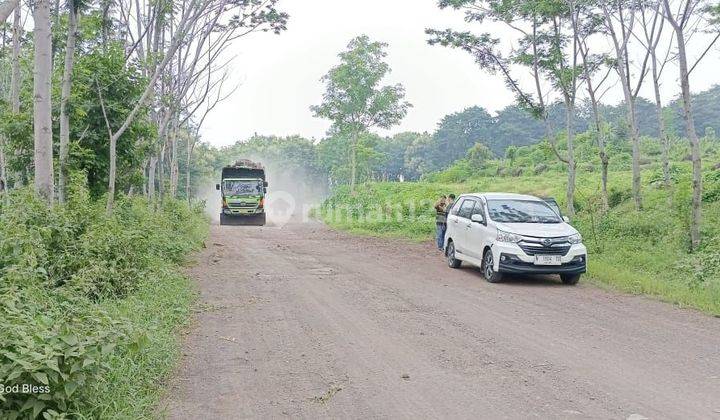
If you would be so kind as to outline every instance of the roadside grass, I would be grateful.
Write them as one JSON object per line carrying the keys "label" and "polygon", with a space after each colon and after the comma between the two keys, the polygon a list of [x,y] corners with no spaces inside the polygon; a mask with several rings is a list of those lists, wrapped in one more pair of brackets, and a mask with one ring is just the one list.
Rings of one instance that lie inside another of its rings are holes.
{"label": "roadside grass", "polygon": [[[635,211],[630,194],[630,171],[615,171],[610,173],[610,190],[611,208],[607,213],[602,212],[599,197],[600,178],[597,172],[579,172],[576,199],[577,214],[572,223],[582,234],[589,253],[588,279],[595,284],[629,293],[649,295],[682,307],[695,308],[714,315],[720,315],[720,201],[707,200],[703,205],[703,248],[693,253],[689,253],[689,232],[690,195],[689,164],[677,164],[680,169],[674,188],[667,190],[656,182],[658,165],[648,165],[642,175],[646,183],[643,187],[644,209],[640,212]],[[320,218],[332,227],[365,235],[401,237],[416,241],[432,241],[435,229],[433,203],[442,194],[454,193],[504,191],[556,197],[564,211],[566,178],[564,173],[551,171],[540,175],[471,178],[461,183],[421,182],[392,183],[370,183],[359,185],[353,195],[344,187],[339,187],[318,211]],[[708,184],[709,191],[717,186]]]}
{"label": "roadside grass", "polygon": [[151,419],[157,417],[157,405],[165,393],[167,384],[181,354],[181,345],[180,332],[187,326],[190,319],[192,306],[197,296],[191,281],[185,276],[178,273],[178,267],[169,265],[157,270],[155,279],[145,282],[135,294],[128,298],[107,304],[108,311],[117,317],[126,319],[138,329],[145,332],[142,342],[137,348],[115,354],[109,362],[110,368],[107,375],[90,390],[86,407],[90,407],[89,411],[76,414],[81,418]]}

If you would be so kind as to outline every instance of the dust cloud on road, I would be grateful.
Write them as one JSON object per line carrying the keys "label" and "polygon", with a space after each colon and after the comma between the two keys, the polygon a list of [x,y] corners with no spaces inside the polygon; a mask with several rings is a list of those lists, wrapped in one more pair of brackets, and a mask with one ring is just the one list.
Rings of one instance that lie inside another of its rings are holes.
{"label": "dust cloud on road", "polygon": [[164,407],[171,418],[404,418],[710,418],[720,416],[720,320],[649,299],[607,292],[588,285],[565,287],[555,278],[526,279],[517,278],[501,284],[488,284],[474,268],[450,270],[432,245],[351,236],[335,232],[318,223],[290,223],[282,227],[213,227],[208,246],[190,272],[202,292],[196,321],[185,342],[183,361]]}

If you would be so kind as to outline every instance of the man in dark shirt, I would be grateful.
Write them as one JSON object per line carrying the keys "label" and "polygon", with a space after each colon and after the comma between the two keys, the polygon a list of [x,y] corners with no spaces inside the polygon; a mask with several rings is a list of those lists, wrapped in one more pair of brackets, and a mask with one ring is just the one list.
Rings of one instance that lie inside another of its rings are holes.
{"label": "man in dark shirt", "polygon": [[436,240],[438,249],[443,251],[444,245],[444,239],[446,230],[447,212],[453,205],[455,196],[452,193],[448,196],[441,196],[441,197],[434,207],[436,211]]}

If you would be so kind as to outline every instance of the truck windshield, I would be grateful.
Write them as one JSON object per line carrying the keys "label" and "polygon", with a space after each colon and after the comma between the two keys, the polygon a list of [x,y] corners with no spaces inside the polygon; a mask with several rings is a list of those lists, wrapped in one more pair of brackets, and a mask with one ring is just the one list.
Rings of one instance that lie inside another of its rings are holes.
{"label": "truck windshield", "polygon": [[263,191],[263,180],[227,180],[224,183],[224,194],[232,196],[262,195]]}
{"label": "truck windshield", "polygon": [[541,201],[521,200],[488,200],[488,210],[490,218],[494,221],[504,223],[561,223],[560,217],[556,213],[547,203]]}

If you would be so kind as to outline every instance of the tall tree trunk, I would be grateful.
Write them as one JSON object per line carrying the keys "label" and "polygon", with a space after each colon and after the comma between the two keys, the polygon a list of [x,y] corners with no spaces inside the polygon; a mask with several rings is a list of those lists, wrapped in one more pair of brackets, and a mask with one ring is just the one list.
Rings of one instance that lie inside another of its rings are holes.
{"label": "tall tree trunk", "polygon": [[[20,103],[19,99],[20,85],[20,65],[19,61],[20,47],[21,15],[21,5],[17,3],[13,12],[12,43],[11,68],[10,97],[11,110],[13,114],[19,113]],[[6,149],[5,138],[0,138],[0,181],[3,185],[3,189],[7,191],[9,188],[9,184],[7,168],[7,153]],[[17,177],[19,180],[21,177]]]}
{"label": "tall tree trunk", "polygon": [[166,146],[163,144],[160,152],[158,164],[158,195],[158,199],[161,203],[164,198],[164,187],[165,159]]}
{"label": "tall tree trunk", "polygon": [[636,210],[642,210],[642,205],[641,179],[640,166],[640,145],[639,132],[636,115],[636,104],[631,92],[630,87],[628,82],[623,82],[623,89],[625,93],[627,118],[628,127],[630,131],[632,150],[632,192]]}
{"label": "tall tree trunk", "polygon": [[5,149],[5,139],[3,134],[0,138],[0,194],[5,193],[8,189],[7,171]]}
{"label": "tall tree trunk", "polygon": [[574,119],[575,105],[573,100],[566,100],[566,120],[567,142],[567,150],[568,182],[566,194],[567,204],[567,210],[568,216],[572,217],[575,215],[574,200],[576,177],[576,164],[574,156]]}
{"label": "tall tree trunk", "polygon": [[191,181],[190,183],[191,175],[191,165],[192,151],[194,144],[193,137],[189,135],[187,136],[186,151],[186,186],[185,184],[186,197],[189,206],[191,203],[191,196],[190,191]]}
{"label": "tall tree trunk", "polygon": [[592,103],[595,128],[598,144],[598,152],[601,163],[601,195],[603,210],[606,211],[609,209],[608,189],[607,187],[608,181],[608,174],[609,158],[606,151],[605,142],[605,134],[602,126],[601,117],[598,108],[597,102],[593,96]]}
{"label": "tall tree trunk", "polygon": [[142,192],[144,197],[148,199],[148,168],[149,160],[145,159],[142,164],[143,176],[143,181]]}
{"label": "tall tree trunk", "polygon": [[13,11],[18,8],[20,3],[19,0],[6,0],[0,4],[0,23],[4,23],[8,18]]}
{"label": "tall tree trunk", "polygon": [[149,165],[148,170],[148,198],[149,202],[153,201],[155,197],[156,185],[156,181],[155,179],[156,175],[156,171],[158,159],[156,156],[151,156]]}
{"label": "tall tree trunk", "polygon": [[116,155],[117,141],[116,137],[111,135],[109,139],[109,154],[110,164],[108,178],[109,179],[108,186],[108,197],[106,209],[107,213],[111,213],[114,205],[115,190],[117,167],[117,157]]}
{"label": "tall tree trunk", "polygon": [[21,25],[21,8],[19,4],[14,11],[12,38],[11,78],[10,95],[11,109],[14,115],[20,112],[20,79],[21,75],[19,58],[20,54],[20,40],[22,28]]}
{"label": "tall tree trunk", "polygon": [[692,250],[696,250],[700,245],[701,241],[700,230],[702,211],[702,173],[700,147],[700,142],[695,127],[692,108],[689,80],[689,73],[687,61],[686,43],[683,28],[674,18],[668,0],[663,0],[664,7],[666,12],[666,17],[674,29],[676,35],[680,78],[683,103],[683,109],[684,121],[686,125],[687,135],[691,145],[691,152],[693,173],[692,180],[692,204],[690,233]]}
{"label": "tall tree trunk", "polygon": [[357,169],[357,152],[358,134],[355,132],[353,132],[352,137],[350,162],[351,166],[351,181],[350,188],[351,192],[355,192]]}
{"label": "tall tree trunk", "polygon": [[659,137],[661,142],[662,156],[661,155],[662,165],[663,179],[665,187],[670,187],[669,158],[669,137],[666,131],[662,102],[659,84],[659,75],[657,57],[654,49],[651,45],[650,55],[652,71],[652,75],[656,110],[658,121],[658,129]]}
{"label": "tall tree trunk", "polygon": [[68,0],[69,13],[68,14],[68,28],[61,93],[60,112],[60,122],[59,173],[59,186],[58,190],[60,203],[64,202],[66,194],[66,186],[68,175],[69,139],[70,131],[70,118],[68,112],[68,102],[70,97],[72,85],[72,75],[74,63],[74,56],[76,39],[78,14],[73,0]]}
{"label": "tall tree trunk", "polygon": [[[641,178],[639,161],[640,157],[639,136],[639,130],[637,124],[636,110],[635,101],[630,83],[629,67],[627,49],[627,45],[629,40],[629,36],[626,32],[627,28],[621,14],[620,16],[623,32],[623,39],[620,41],[617,34],[613,28],[614,20],[610,15],[607,9],[603,8],[607,28],[608,28],[614,47],[616,58],[616,68],[622,85],[626,108],[626,116],[632,144],[632,192],[636,210],[642,210],[641,182]],[[621,3],[615,3],[620,11],[623,7]]]}
{"label": "tall tree trunk", "polygon": [[170,162],[170,194],[174,199],[177,195],[177,191],[179,182],[178,155],[177,150],[178,144],[177,139],[178,125],[178,121],[179,117],[175,117],[177,118],[173,121],[173,125],[171,129],[170,138],[171,155]]}
{"label": "tall tree trunk", "polygon": [[52,125],[51,116],[52,106],[51,102],[52,48],[52,42],[50,14],[50,0],[36,0],[33,11],[34,27],[34,119],[34,139],[35,189],[49,204],[53,204],[54,196]]}

